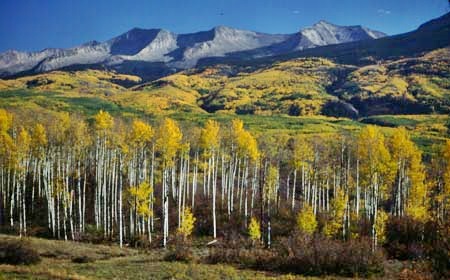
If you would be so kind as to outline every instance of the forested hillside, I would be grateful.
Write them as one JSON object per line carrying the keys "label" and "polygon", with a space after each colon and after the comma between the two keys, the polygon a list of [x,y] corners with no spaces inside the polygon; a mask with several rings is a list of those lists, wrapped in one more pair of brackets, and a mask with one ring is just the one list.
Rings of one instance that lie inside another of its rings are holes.
{"label": "forested hillside", "polygon": [[337,64],[329,60],[320,58],[303,58],[277,63],[261,68],[244,67],[225,65],[190,70],[165,77],[153,82],[141,84],[138,77],[94,70],[75,72],[55,72],[22,78],[0,81],[1,106],[5,108],[25,107],[30,110],[42,110],[79,112],[91,115],[100,109],[105,109],[112,113],[128,116],[153,116],[170,114],[175,112],[198,113],[214,112],[235,114],[308,116],[317,115],[357,118],[370,115],[391,114],[424,114],[437,113],[446,114],[450,112],[450,50],[446,48],[427,53],[420,57],[381,62],[373,65],[361,67]]}
{"label": "forested hillside", "polygon": [[[357,133],[337,133],[324,136],[299,134],[294,136],[260,134],[257,138],[244,127],[244,123],[239,118],[223,124],[209,119],[203,127],[182,127],[175,121],[167,117],[152,125],[138,119],[127,122],[100,110],[89,123],[82,118],[67,114],[45,120],[27,120],[1,109],[0,113],[1,133],[1,223],[4,230],[15,231],[22,236],[32,234],[62,239],[82,240],[94,234],[95,238],[114,241],[121,245],[148,242],[165,247],[178,235],[185,241],[190,235],[231,240],[250,234],[253,246],[261,242],[269,248],[276,244],[297,250],[310,238],[290,246],[285,239],[297,231],[306,237],[319,233],[327,240],[354,240],[368,260],[340,273],[330,268],[325,273],[364,274],[379,273],[382,266],[372,253],[384,245],[393,254],[405,254],[414,258],[420,255],[438,253],[434,242],[441,242],[440,230],[426,231],[427,226],[448,228],[450,161],[450,141],[435,145],[433,156],[424,161],[421,152],[405,128],[395,128],[387,136],[376,126],[366,126]],[[414,238],[402,240],[402,223],[408,223],[420,237],[430,233],[430,244]],[[218,250],[210,255],[219,262],[226,261]],[[309,273],[283,265],[274,269]],[[442,260],[438,258],[435,269],[442,269]],[[281,257],[283,253],[277,249],[272,258]],[[293,258],[303,258],[295,250]],[[395,247],[402,243],[406,248]]]}

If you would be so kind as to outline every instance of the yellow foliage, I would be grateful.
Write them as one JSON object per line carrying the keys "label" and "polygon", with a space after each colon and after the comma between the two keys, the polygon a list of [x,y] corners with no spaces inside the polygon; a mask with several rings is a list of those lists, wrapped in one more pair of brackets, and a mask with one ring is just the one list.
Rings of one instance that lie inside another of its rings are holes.
{"label": "yellow foliage", "polygon": [[13,140],[8,133],[0,131],[0,155],[1,157],[6,156],[11,156],[15,151],[15,146]]}
{"label": "yellow foliage", "polygon": [[4,109],[0,109],[0,132],[7,132],[11,127],[13,118],[11,114],[5,110]]}
{"label": "yellow foliage", "polygon": [[14,148],[14,144],[12,139],[8,133],[8,130],[11,128],[12,124],[13,117],[10,113],[3,109],[0,109],[0,156],[3,156],[12,153]]}
{"label": "yellow foliage", "polygon": [[138,214],[139,215],[145,218],[150,217],[153,215],[153,214],[150,208],[151,199],[151,195],[153,192],[153,188],[146,180],[139,185],[134,187],[130,187],[129,192],[132,199],[131,199],[130,203],[132,207],[137,207],[135,208]]}
{"label": "yellow foliage", "polygon": [[200,145],[203,149],[207,150],[207,154],[211,151],[216,150],[219,146],[219,136],[220,126],[218,122],[209,119],[206,123],[204,128],[201,130],[200,139]]}
{"label": "yellow foliage", "polygon": [[324,230],[324,234],[330,237],[332,236],[336,236],[342,228],[343,222],[343,218],[345,213],[345,209],[347,202],[347,198],[343,190],[342,189],[338,189],[336,193],[336,197],[333,200],[331,206],[332,204],[332,213],[331,211],[332,216],[331,220],[326,223]]}
{"label": "yellow foliage", "polygon": [[238,153],[243,157],[247,157],[253,160],[257,160],[259,157],[258,143],[251,133],[247,131],[243,128],[243,121],[239,119],[233,119],[232,122],[232,136],[237,146]]}
{"label": "yellow foliage", "polygon": [[112,128],[113,124],[113,119],[109,113],[102,110],[101,110],[94,116],[95,122],[95,128],[100,131],[105,130]]}
{"label": "yellow foliage", "polygon": [[192,234],[194,227],[194,226],[196,219],[193,215],[192,210],[188,207],[186,208],[185,208],[182,214],[180,227],[178,229],[178,233],[182,235],[185,239],[186,238]]}
{"label": "yellow foliage", "polygon": [[18,146],[18,151],[22,156],[26,156],[30,148],[31,138],[27,130],[23,127],[22,126],[18,136],[18,141],[17,148]]}
{"label": "yellow foliage", "polygon": [[139,120],[133,120],[130,136],[130,140],[132,145],[136,147],[141,147],[150,142],[153,136],[153,131],[151,126]]}
{"label": "yellow foliage", "polygon": [[360,159],[360,169],[363,183],[366,185],[371,185],[375,183],[384,183],[379,187],[383,194],[387,192],[387,188],[393,180],[394,172],[395,169],[389,152],[385,145],[385,139],[379,127],[370,125],[363,128],[360,133],[358,139],[358,155]]}
{"label": "yellow foliage", "polygon": [[0,81],[0,89],[4,87],[9,88],[27,88],[32,87],[34,91],[48,92],[48,91],[64,93],[65,96],[69,95],[74,97],[82,95],[90,95],[94,94],[98,97],[107,94],[109,95],[125,91],[127,89],[115,83],[118,81],[126,81],[136,83],[142,81],[139,77],[130,75],[116,74],[117,73],[95,70],[84,70],[86,71],[65,72],[61,71],[57,71],[19,78],[18,79],[9,81],[5,84]]}
{"label": "yellow foliage", "polygon": [[272,165],[268,168],[264,183],[264,194],[267,201],[270,201],[275,199],[276,195],[276,190],[278,182],[278,175],[279,177],[278,168]]}
{"label": "yellow foliage", "polygon": [[445,163],[443,178],[444,184],[444,189],[442,193],[443,200],[445,209],[447,212],[450,211],[450,140],[447,140],[443,147],[442,151],[442,155]]}
{"label": "yellow foliage", "polygon": [[307,234],[313,234],[315,231],[317,227],[317,221],[312,208],[309,204],[305,204],[302,209],[298,214],[297,219],[297,225],[299,230]]}
{"label": "yellow foliage", "polygon": [[294,168],[299,169],[303,166],[307,166],[313,159],[314,155],[313,153],[313,149],[310,144],[304,136],[299,135],[294,139],[294,143],[292,157],[292,164]]}
{"label": "yellow foliage", "polygon": [[71,119],[71,129],[70,127],[71,132],[72,142],[74,146],[75,149],[80,152],[82,148],[87,147],[91,142],[91,136],[88,130],[88,128],[87,124],[84,120],[80,119]]}
{"label": "yellow foliage", "polygon": [[376,232],[377,236],[377,239],[379,243],[383,243],[385,241],[386,237],[386,223],[388,219],[388,214],[383,210],[379,209],[377,213],[377,217],[375,227]]}
{"label": "yellow foliage", "polygon": [[[406,204],[406,214],[414,218],[422,221],[427,218],[427,191],[425,183],[425,171],[421,157],[422,156],[421,152],[415,144],[410,138],[408,131],[404,127],[396,128],[391,138],[392,157],[397,167],[397,173],[400,174],[406,173],[405,175],[410,179],[407,180],[409,187],[408,196]],[[399,170],[400,168],[404,168],[406,172]]]}
{"label": "yellow foliage", "polygon": [[261,237],[260,224],[256,218],[252,217],[249,224],[248,231],[250,238],[253,242],[258,241],[262,238]]}
{"label": "yellow foliage", "polygon": [[259,158],[259,154],[258,145],[256,140],[252,135],[251,133],[247,131],[243,131],[238,139],[238,146],[240,151],[245,155],[249,157],[253,161],[258,159]]}
{"label": "yellow foliage", "polygon": [[39,123],[37,123],[34,128],[33,131],[32,138],[32,142],[33,148],[38,148],[46,146],[48,141],[45,129],[43,125]]}
{"label": "yellow foliage", "polygon": [[161,124],[158,130],[158,136],[156,140],[156,147],[161,153],[163,161],[167,166],[171,166],[174,162],[175,155],[180,150],[181,146],[182,137],[182,133],[177,123],[173,120],[169,118],[165,118]]}
{"label": "yellow foliage", "polygon": [[239,133],[241,133],[242,132],[244,128],[243,127],[244,124],[242,120],[238,119],[233,119],[231,124],[232,128],[232,133],[234,133],[236,139],[238,137]]}

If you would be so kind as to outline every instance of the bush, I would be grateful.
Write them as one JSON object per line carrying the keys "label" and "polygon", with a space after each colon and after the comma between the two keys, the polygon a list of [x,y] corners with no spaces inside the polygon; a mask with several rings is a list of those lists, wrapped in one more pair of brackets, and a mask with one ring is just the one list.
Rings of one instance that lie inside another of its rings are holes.
{"label": "bush", "polygon": [[39,263],[41,259],[37,251],[31,247],[31,246],[28,242],[21,240],[4,240],[0,242],[0,264],[7,264],[16,265],[23,264],[27,265]]}
{"label": "bush", "polygon": [[[149,238],[147,234],[143,234],[145,235],[136,235],[131,237],[129,241],[129,245],[132,247],[137,248],[150,248],[152,247],[152,243],[149,240]],[[159,242],[158,246],[160,244]]]}
{"label": "bush", "polygon": [[175,240],[175,244],[173,246],[169,247],[169,252],[165,255],[164,260],[167,261],[191,262],[195,260],[191,247],[191,244],[187,241],[184,240],[183,236],[179,235],[178,235]]}
{"label": "bush", "polygon": [[432,269],[436,279],[450,279],[450,220],[442,221],[436,221],[428,222],[425,226],[425,236],[424,241],[426,248],[426,252],[431,262]]}
{"label": "bush", "polygon": [[31,236],[35,237],[51,239],[53,237],[52,233],[48,227],[44,226],[32,226],[27,229],[27,236]]}
{"label": "bush", "polygon": [[72,258],[72,262],[75,263],[89,263],[94,261],[95,260],[90,257],[85,255],[81,255],[83,256],[76,256]]}
{"label": "bush", "polygon": [[410,217],[390,217],[387,224],[386,231],[386,243],[385,247],[389,256],[401,260],[415,260],[425,258],[425,249],[423,245],[424,231],[424,223],[415,220]]}
{"label": "bush", "polygon": [[251,268],[260,270],[275,271],[308,275],[324,275],[333,274],[345,276],[368,276],[383,273],[383,254],[378,250],[372,252],[371,244],[370,240],[366,239],[353,240],[346,242],[329,239],[319,236],[314,237],[297,233],[296,235],[283,239],[277,247],[272,249],[245,249],[244,247],[236,248],[212,248],[207,259],[209,263],[231,263],[240,265],[245,268]]}
{"label": "bush", "polygon": [[[229,230],[231,231],[225,233],[223,238],[222,240],[218,246],[221,247],[225,249],[233,249],[248,248],[252,247],[252,243],[249,239],[239,232],[235,230]],[[258,242],[253,245],[258,246]]]}
{"label": "bush", "polygon": [[380,274],[383,270],[383,254],[378,250],[372,253],[371,242],[367,239],[351,240],[347,242],[329,239],[321,236],[310,237],[306,235],[297,234],[281,243],[284,248],[280,251],[288,254],[284,256],[288,260],[284,262],[280,270],[308,275],[316,275],[333,274],[347,276],[368,276],[374,274]]}
{"label": "bush", "polygon": [[87,242],[95,244],[100,244],[104,242],[105,240],[104,235],[103,228],[98,228],[94,225],[89,224],[85,226],[85,231],[81,236],[81,241]]}
{"label": "bush", "polygon": [[272,250],[263,249],[259,248],[250,249],[242,248],[211,248],[208,256],[206,259],[207,263],[214,264],[222,263],[225,264],[236,264],[241,266],[244,268],[250,268],[262,270],[275,270],[279,267],[276,265],[278,261],[278,256],[276,252]]}

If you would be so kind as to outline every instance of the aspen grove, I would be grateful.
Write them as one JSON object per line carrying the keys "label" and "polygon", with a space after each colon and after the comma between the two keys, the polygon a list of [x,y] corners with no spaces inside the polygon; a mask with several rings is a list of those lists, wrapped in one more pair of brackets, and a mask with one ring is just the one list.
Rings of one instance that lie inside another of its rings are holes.
{"label": "aspen grove", "polygon": [[[360,131],[329,135],[275,135],[251,134],[238,118],[227,124],[208,119],[203,127],[182,127],[174,120],[167,118],[151,124],[138,119],[129,120],[115,119],[107,112],[101,111],[89,120],[63,113],[44,119],[26,120],[0,109],[0,226],[25,237],[35,226],[45,227],[53,238],[78,240],[91,226],[102,233],[104,238],[115,241],[122,246],[133,239],[144,238],[165,247],[173,236],[180,232],[186,236],[200,224],[207,229],[202,232],[216,239],[230,229],[226,222],[240,217],[239,231],[249,232],[254,243],[259,241],[270,248],[273,238],[276,213],[285,208],[298,229],[310,234],[319,231],[328,237],[346,240],[362,235],[371,237],[373,249],[385,239],[385,224],[389,216],[408,216],[418,220],[447,220],[450,208],[450,139],[436,146],[431,156],[424,156],[405,128],[394,128],[386,136],[380,128],[370,125],[362,127]],[[323,216],[325,223],[318,227],[317,216]]]}

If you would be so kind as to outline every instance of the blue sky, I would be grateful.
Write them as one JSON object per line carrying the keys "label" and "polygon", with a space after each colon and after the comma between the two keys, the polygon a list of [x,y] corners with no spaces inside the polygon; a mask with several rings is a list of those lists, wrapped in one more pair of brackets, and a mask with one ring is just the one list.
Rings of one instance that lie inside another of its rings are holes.
{"label": "blue sky", "polygon": [[70,47],[92,40],[104,41],[120,34],[134,27],[149,28],[164,28],[177,33],[184,33],[210,29],[214,26],[221,25],[270,33],[293,33],[303,27],[309,26],[322,19],[341,25],[361,25],[390,34],[403,33],[417,28],[421,23],[440,16],[450,11],[447,0],[315,0],[188,0],[181,1],[169,0],[9,0],[0,0],[0,52],[10,49],[33,51],[49,47]]}

